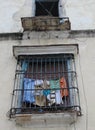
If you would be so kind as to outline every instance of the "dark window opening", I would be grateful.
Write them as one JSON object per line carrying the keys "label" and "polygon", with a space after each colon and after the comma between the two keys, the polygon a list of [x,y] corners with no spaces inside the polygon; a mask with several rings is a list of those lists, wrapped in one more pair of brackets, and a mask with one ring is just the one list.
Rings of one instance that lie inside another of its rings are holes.
{"label": "dark window opening", "polygon": [[58,2],[54,1],[56,2],[51,2],[53,1],[49,2],[45,2],[41,1],[42,2],[38,1],[36,3],[36,16],[58,16]]}

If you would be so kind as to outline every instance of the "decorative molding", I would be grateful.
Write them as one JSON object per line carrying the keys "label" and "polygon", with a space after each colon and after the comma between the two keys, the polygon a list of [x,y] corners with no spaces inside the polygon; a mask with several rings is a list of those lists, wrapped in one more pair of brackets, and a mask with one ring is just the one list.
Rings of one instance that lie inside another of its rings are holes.
{"label": "decorative molding", "polygon": [[78,44],[64,44],[62,45],[53,45],[39,46],[13,46],[13,54],[16,58],[21,55],[36,55],[51,54],[65,54],[63,53],[68,54],[66,53],[73,54],[77,54],[78,52]]}

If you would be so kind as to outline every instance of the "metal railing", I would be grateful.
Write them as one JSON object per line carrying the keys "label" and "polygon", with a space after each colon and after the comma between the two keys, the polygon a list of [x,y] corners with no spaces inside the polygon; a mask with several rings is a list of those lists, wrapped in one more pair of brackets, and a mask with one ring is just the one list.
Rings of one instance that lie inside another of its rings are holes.
{"label": "metal railing", "polygon": [[74,64],[74,56],[70,54],[69,55],[65,54],[67,55],[54,55],[34,56],[20,56],[18,59],[16,70],[14,86],[12,97],[12,100],[10,112],[10,117],[11,117],[17,114],[24,114],[39,113],[41,114],[46,113],[61,112],[66,111],[77,112],[79,116],[81,114],[81,110],[79,98],[79,92]]}

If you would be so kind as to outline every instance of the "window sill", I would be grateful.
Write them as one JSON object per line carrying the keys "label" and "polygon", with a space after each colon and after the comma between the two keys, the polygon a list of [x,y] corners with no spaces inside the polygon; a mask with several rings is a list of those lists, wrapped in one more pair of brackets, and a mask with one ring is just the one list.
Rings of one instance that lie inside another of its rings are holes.
{"label": "window sill", "polygon": [[70,30],[71,27],[70,22],[68,17],[60,18],[56,17],[44,16],[40,16],[36,17],[25,17],[21,18],[22,26],[25,32],[26,31],[34,31],[32,30],[39,31],[43,31],[48,30],[46,31],[57,30]]}
{"label": "window sill", "polygon": [[16,114],[16,124],[21,126],[25,126],[29,125],[27,126],[37,127],[52,126],[60,126],[68,124],[71,124],[77,121],[77,112],[75,111],[71,112],[57,113],[53,113],[37,114]]}

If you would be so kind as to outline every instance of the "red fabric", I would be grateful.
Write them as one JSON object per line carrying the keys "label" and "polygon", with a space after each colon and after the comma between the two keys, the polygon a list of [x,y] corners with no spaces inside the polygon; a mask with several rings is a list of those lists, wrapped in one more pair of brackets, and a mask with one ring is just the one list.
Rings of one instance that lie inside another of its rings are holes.
{"label": "red fabric", "polygon": [[[65,78],[63,77],[60,79],[60,88],[63,88],[63,89],[60,90],[61,95],[63,98],[64,96],[68,96],[68,89],[67,89],[67,84]],[[65,88],[65,89],[64,88]]]}

